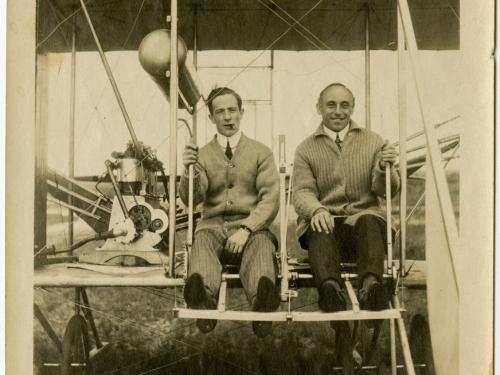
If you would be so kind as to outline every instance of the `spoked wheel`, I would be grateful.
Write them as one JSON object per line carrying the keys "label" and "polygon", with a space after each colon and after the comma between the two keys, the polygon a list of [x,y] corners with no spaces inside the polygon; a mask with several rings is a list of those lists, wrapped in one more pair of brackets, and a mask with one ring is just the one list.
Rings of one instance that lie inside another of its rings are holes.
{"label": "spoked wheel", "polygon": [[[410,327],[409,343],[413,361],[415,365],[417,374],[424,375],[435,375],[434,362],[433,360],[432,347],[429,326],[424,316],[420,314],[416,314],[412,319]],[[426,366],[419,366],[424,365]]]}
{"label": "spoked wheel", "polygon": [[62,358],[61,371],[62,375],[78,375],[89,374],[86,370],[89,360],[90,344],[87,323],[84,317],[76,313],[69,321],[64,334],[62,345]]}

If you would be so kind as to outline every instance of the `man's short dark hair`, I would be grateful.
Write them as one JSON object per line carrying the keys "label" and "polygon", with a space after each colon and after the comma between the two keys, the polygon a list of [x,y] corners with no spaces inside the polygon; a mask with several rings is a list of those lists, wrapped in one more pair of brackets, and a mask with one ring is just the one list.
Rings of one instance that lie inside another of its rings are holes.
{"label": "man's short dark hair", "polygon": [[352,92],[348,87],[343,84],[338,82],[334,82],[326,86],[320,93],[318,100],[318,102],[320,101],[323,95],[329,88],[334,87],[341,87],[348,91],[353,99],[353,106],[355,102],[355,98]]}
{"label": "man's short dark hair", "polygon": [[211,115],[213,115],[213,100],[217,97],[225,95],[232,95],[236,98],[238,106],[238,109],[241,110],[242,106],[242,100],[240,96],[233,90],[229,88],[225,87],[220,87],[218,88],[214,88],[209,94],[207,100],[207,105]]}

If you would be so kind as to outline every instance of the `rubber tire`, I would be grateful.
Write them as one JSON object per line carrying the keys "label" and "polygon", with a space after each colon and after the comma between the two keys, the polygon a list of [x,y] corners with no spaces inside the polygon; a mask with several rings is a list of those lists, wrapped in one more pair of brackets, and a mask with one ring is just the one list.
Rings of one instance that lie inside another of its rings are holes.
{"label": "rubber tire", "polygon": [[421,364],[426,364],[426,369],[416,369],[416,373],[423,375],[435,375],[434,360],[433,361],[432,346],[429,326],[425,317],[420,314],[416,314],[411,321],[410,328],[409,343],[414,365]]}
{"label": "rubber tire", "polygon": [[84,363],[88,365],[89,360],[90,344],[87,323],[83,315],[75,314],[68,322],[64,335],[62,343],[62,351],[61,374],[64,375],[80,375],[89,374],[86,371],[86,367],[72,367],[71,363]]}

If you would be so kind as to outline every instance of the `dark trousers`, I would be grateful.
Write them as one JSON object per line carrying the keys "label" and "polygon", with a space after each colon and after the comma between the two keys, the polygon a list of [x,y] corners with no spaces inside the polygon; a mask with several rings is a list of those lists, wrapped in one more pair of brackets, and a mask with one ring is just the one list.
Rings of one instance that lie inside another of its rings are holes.
{"label": "dark trousers", "polygon": [[334,279],[341,282],[341,275],[340,262],[355,262],[358,266],[358,273],[361,279],[368,273],[374,274],[380,281],[383,277],[386,239],[386,223],[378,217],[373,215],[363,215],[357,221],[354,227],[349,225],[343,224],[343,220],[336,219],[333,233],[316,232],[309,228],[305,235],[305,241],[308,246],[311,267],[318,289],[327,279]]}

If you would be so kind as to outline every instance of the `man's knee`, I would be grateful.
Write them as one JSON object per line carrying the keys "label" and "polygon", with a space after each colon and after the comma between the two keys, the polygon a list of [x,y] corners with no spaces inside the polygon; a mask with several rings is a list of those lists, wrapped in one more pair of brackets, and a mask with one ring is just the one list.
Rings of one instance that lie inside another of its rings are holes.
{"label": "man's knee", "polygon": [[305,237],[306,245],[307,243],[309,249],[311,249],[311,246],[314,247],[319,244],[329,244],[333,241],[332,234],[328,234],[324,232],[320,232],[314,231],[310,227],[307,232]]}
{"label": "man's knee", "polygon": [[251,247],[256,246],[260,249],[261,247],[267,251],[275,251],[278,247],[278,243],[276,238],[270,231],[266,230],[262,230],[251,234],[248,241],[247,247]]}
{"label": "man's knee", "polygon": [[199,245],[201,246],[213,243],[223,242],[224,238],[222,234],[217,232],[217,231],[210,229],[202,229],[194,234],[193,245]]}
{"label": "man's knee", "polygon": [[355,228],[357,230],[371,230],[384,229],[384,222],[380,217],[373,215],[368,214],[362,216],[356,221]]}

